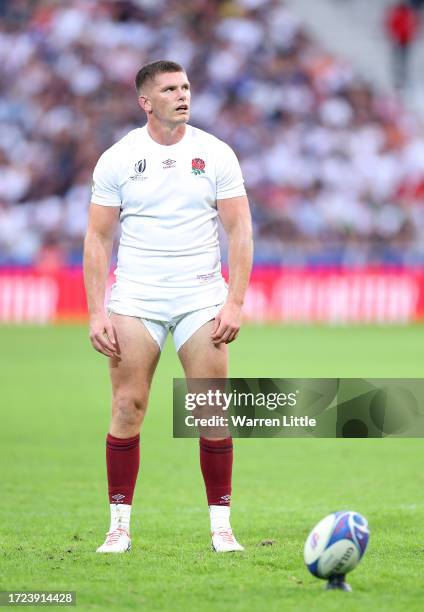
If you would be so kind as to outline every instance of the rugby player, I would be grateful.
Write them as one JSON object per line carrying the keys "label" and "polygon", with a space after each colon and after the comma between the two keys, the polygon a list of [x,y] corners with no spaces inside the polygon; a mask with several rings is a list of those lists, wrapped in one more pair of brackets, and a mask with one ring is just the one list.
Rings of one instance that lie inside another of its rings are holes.
{"label": "rugby player", "polygon": [[[108,357],[112,392],[112,417],[106,440],[106,459],[111,520],[105,542],[96,551],[100,553],[121,553],[130,549],[130,517],[133,495],[139,468],[139,434],[147,408],[150,386],[168,331],[172,334],[175,347],[187,378],[225,378],[227,374],[227,345],[238,337],[241,321],[241,312],[252,264],[252,237],[250,211],[239,164],[233,150],[219,139],[188,124],[190,109],[190,85],[184,69],[173,61],[158,61],[142,67],[136,75],[137,100],[147,117],[146,126],[131,131],[102,154],[94,170],[92,199],[84,248],[84,275],[89,315],[90,339],[94,349]],[[200,461],[209,509],[213,550],[220,552],[240,551],[244,548],[236,540],[230,527],[230,509],[233,448],[231,437],[215,439],[200,436]],[[115,282],[106,308],[105,295],[114,236],[119,222],[121,227]],[[218,215],[228,238],[229,281],[228,288],[222,276],[218,238]]]}

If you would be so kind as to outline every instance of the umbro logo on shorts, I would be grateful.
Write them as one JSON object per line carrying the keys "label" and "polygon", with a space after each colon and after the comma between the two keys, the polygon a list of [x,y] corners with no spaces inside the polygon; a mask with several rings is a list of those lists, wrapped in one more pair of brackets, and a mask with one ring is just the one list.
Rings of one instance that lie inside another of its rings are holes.
{"label": "umbro logo on shorts", "polygon": [[168,159],[164,161],[162,161],[163,167],[163,169],[174,168],[176,165],[176,160]]}

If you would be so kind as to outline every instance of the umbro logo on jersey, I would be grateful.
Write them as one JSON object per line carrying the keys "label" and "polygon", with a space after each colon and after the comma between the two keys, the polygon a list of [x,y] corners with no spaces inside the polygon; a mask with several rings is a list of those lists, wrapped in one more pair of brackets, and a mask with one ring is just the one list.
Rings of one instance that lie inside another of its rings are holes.
{"label": "umbro logo on jersey", "polygon": [[174,168],[176,164],[176,160],[168,159],[164,161],[162,161],[163,167],[163,169]]}
{"label": "umbro logo on jersey", "polygon": [[130,177],[133,180],[146,180],[144,179],[148,177],[143,177],[141,176],[144,172],[146,168],[146,159],[141,159],[135,163],[134,168],[136,174]]}

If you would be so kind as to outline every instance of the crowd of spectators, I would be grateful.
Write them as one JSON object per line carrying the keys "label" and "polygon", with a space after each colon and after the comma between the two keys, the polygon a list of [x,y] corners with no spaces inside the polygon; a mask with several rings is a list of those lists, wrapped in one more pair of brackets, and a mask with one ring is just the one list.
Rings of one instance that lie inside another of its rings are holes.
{"label": "crowd of spectators", "polygon": [[0,264],[29,264],[44,266],[80,263],[89,200],[92,170],[101,153],[129,130],[145,123],[137,103],[132,79],[142,64],[158,59],[171,59],[185,66],[193,87],[191,123],[222,138],[235,149],[241,162],[253,211],[257,261],[295,265],[334,264],[353,265],[386,263],[412,265],[424,262],[424,137],[417,119],[405,113],[396,99],[381,94],[355,76],[350,66],[326,53],[305,31],[281,0],[109,0],[38,0],[16,0],[0,3],[0,81],[3,93],[0,102]]}

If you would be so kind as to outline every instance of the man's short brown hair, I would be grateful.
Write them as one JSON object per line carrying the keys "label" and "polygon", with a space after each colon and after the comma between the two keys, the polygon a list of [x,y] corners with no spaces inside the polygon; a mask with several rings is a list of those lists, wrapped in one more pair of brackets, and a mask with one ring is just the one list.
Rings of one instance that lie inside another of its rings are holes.
{"label": "man's short brown hair", "polygon": [[138,72],[135,78],[135,84],[137,92],[140,93],[142,87],[147,80],[152,80],[156,75],[161,73],[184,72],[184,68],[176,62],[164,60],[160,60],[148,64],[141,68]]}

